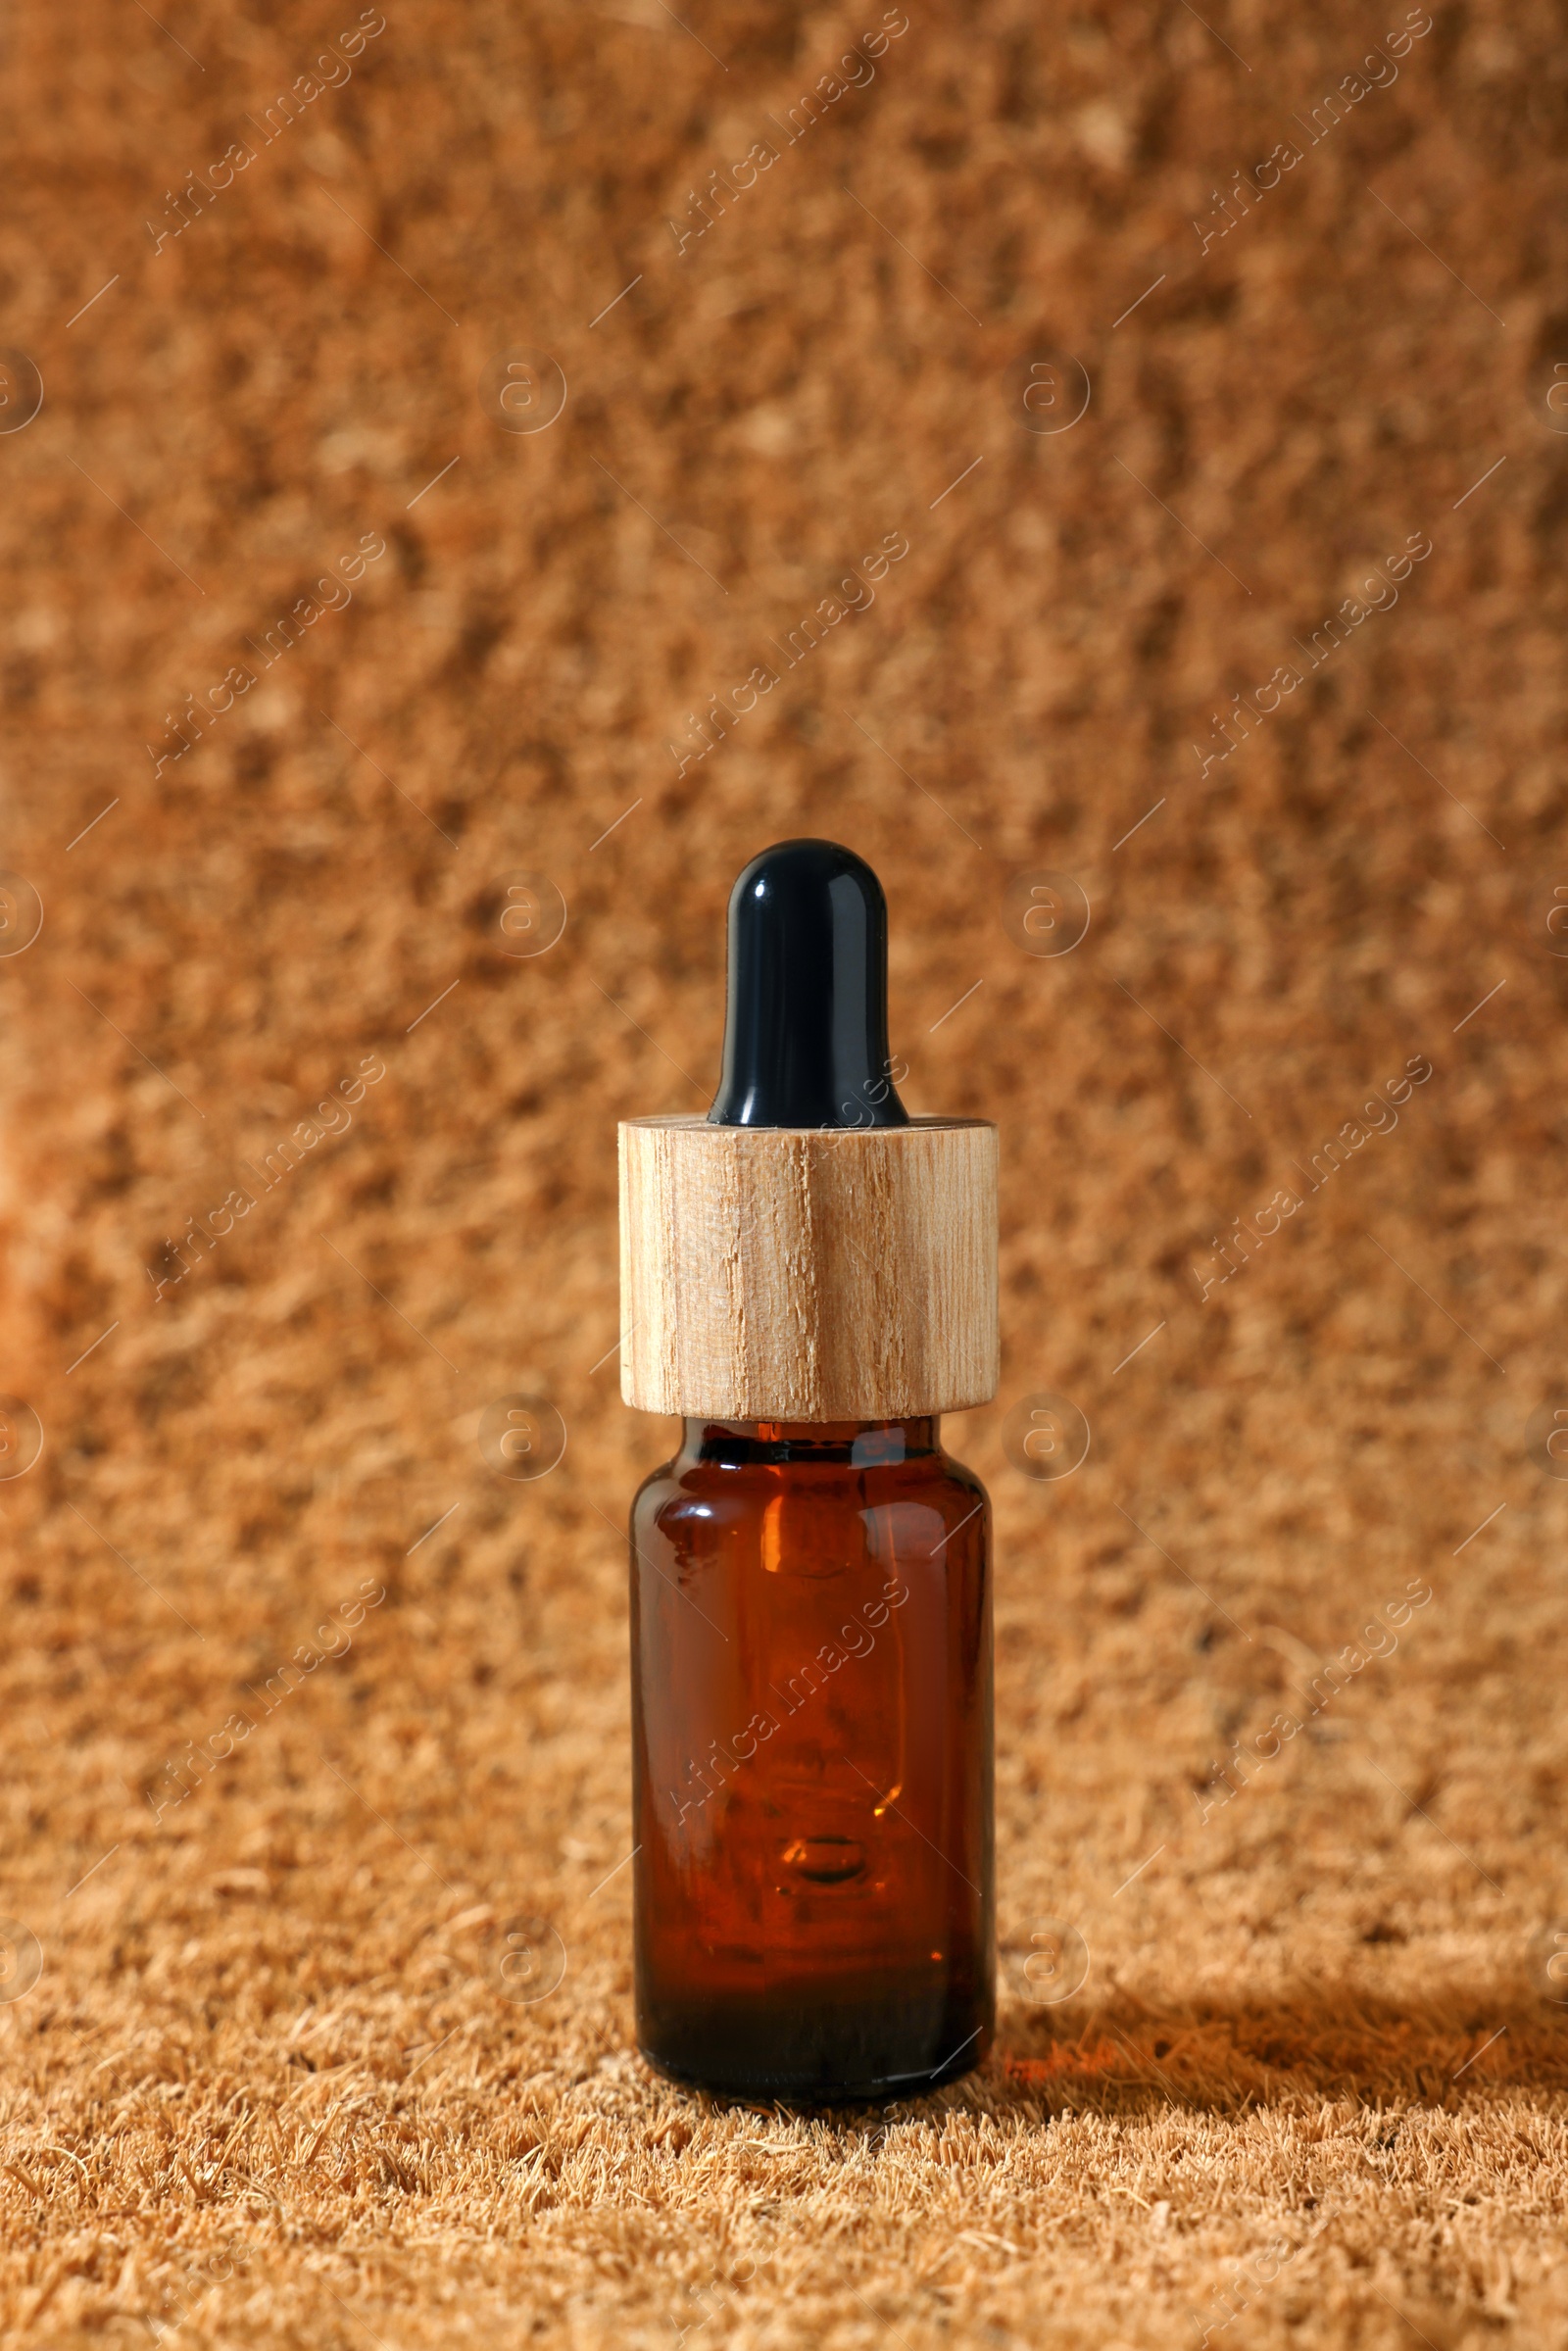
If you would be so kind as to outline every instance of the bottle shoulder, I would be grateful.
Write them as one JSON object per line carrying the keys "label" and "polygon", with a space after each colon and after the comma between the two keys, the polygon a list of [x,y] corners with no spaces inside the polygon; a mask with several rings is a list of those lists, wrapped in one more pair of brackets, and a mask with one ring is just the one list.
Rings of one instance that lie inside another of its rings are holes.
{"label": "bottle shoulder", "polygon": [[943,1451],[937,1455],[947,1480],[971,1494],[989,1502],[989,1493],[978,1473],[953,1455]]}
{"label": "bottle shoulder", "polygon": [[989,1496],[977,1473],[940,1449],[893,1463],[854,1466],[728,1464],[679,1455],[651,1472],[636,1492],[631,1514],[634,1528],[658,1524],[666,1528],[681,1520],[721,1520],[731,1523],[760,1515],[781,1497],[808,1497],[820,1509],[852,1514],[905,1503],[933,1508],[950,1527],[974,1516],[981,1525],[989,1519]]}
{"label": "bottle shoulder", "polygon": [[634,1525],[656,1516],[668,1503],[680,1499],[683,1490],[677,1457],[659,1466],[645,1476],[633,1496],[630,1515]]}

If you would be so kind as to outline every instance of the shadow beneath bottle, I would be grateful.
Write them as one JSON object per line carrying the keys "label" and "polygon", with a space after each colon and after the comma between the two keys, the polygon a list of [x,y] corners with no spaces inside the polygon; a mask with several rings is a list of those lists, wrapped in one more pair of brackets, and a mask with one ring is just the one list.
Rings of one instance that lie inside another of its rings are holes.
{"label": "shadow beneath bottle", "polygon": [[[1319,1982],[1254,1999],[1199,1995],[1182,2004],[1154,2005],[1127,1995],[1041,2010],[1005,2009],[984,2066],[932,2093],[881,2103],[788,2101],[765,2111],[832,2113],[838,2129],[871,2140],[902,2119],[939,2123],[953,2115],[1042,2123],[1067,2113],[1130,2117],[1169,2107],[1225,2117],[1252,2108],[1303,2109],[1329,2101],[1457,2110],[1467,2102],[1510,2094],[1554,2099],[1568,2088],[1568,2007],[1511,1985],[1446,1985],[1424,1997],[1383,1998],[1353,1984]],[[714,2110],[760,2102],[716,2097],[704,2101]]]}
{"label": "shadow beneath bottle", "polygon": [[1248,2107],[1346,2099],[1456,2108],[1474,2097],[1524,2091],[1552,2096],[1568,2089],[1568,2006],[1520,1992],[1519,1984],[1452,1985],[1404,1999],[1373,1995],[1357,1984],[1317,1982],[1258,1998],[1196,1996],[1184,2003],[1156,2006],[1126,1996],[1052,2010],[1013,2009],[1003,2016],[995,2045],[982,2070],[920,2104],[934,2111],[1131,2113],[1166,2106],[1233,2115]]}

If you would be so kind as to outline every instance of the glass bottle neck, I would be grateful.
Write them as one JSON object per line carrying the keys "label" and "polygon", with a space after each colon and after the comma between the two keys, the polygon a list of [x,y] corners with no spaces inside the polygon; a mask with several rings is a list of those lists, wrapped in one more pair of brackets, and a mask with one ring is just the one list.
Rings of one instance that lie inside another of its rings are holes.
{"label": "glass bottle neck", "polygon": [[759,1422],[716,1422],[686,1418],[681,1451],[684,1458],[721,1466],[781,1465],[790,1463],[842,1464],[857,1467],[894,1464],[939,1451],[940,1418],[930,1415],[892,1420],[811,1423]]}

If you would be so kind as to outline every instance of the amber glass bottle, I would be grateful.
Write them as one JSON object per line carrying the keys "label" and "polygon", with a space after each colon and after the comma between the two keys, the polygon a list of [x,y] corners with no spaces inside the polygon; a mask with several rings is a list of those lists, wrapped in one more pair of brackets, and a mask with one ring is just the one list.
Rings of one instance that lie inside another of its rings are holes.
{"label": "amber glass bottle", "polygon": [[939,1449],[940,1414],[987,1401],[996,1389],[996,1132],[987,1122],[907,1115],[886,1046],[886,904],[871,868],[834,843],[778,844],[745,868],[730,899],[728,1015],[721,1085],[709,1117],[644,1118],[621,1126],[622,1394],[629,1404],[682,1417],[680,1451],[640,1490],[632,1511],[631,1612],[638,2041],[649,2059],[675,2079],[718,2091],[811,2100],[887,2096],[926,2089],[982,2060],[995,2018],[989,1504],[977,1480]]}
{"label": "amber glass bottle", "polygon": [[795,1425],[687,1422],[680,1453],[642,1487],[633,1509],[632,1645],[638,2033],[645,2055],[678,2080],[761,2095],[874,2097],[929,2087],[980,2062],[994,2017],[991,1640],[987,1499],[976,1478],[942,1453],[933,1417],[885,1422]]}

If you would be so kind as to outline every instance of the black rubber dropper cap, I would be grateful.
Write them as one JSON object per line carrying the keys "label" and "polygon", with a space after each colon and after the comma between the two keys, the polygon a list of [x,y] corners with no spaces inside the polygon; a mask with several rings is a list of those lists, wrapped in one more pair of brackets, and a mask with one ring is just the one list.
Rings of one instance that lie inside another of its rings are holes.
{"label": "black rubber dropper cap", "polygon": [[747,1127],[822,1128],[906,1126],[909,1120],[890,1078],[887,1016],[887,912],[883,890],[873,870],[851,851],[829,841],[803,839],[776,844],[753,859],[738,877],[729,900],[727,1006],[721,1082],[708,1121]]}

